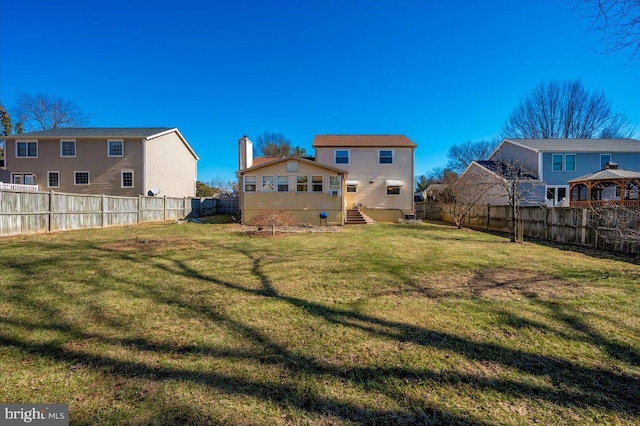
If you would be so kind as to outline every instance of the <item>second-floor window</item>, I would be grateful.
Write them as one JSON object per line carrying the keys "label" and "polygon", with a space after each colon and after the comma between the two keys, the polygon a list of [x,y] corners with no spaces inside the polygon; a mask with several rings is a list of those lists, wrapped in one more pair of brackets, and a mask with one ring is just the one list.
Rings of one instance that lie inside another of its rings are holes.
{"label": "second-floor window", "polygon": [[111,157],[123,157],[124,153],[123,141],[121,140],[109,140],[108,143],[108,156]]}
{"label": "second-floor window", "polygon": [[349,164],[349,151],[347,150],[335,150],[335,164]]}
{"label": "second-floor window", "polygon": [[38,145],[35,141],[33,142],[16,142],[16,158],[38,158]]}
{"label": "second-floor window", "polygon": [[60,153],[61,157],[75,157],[76,155],[76,142],[74,141],[61,141],[60,144]]}
{"label": "second-floor window", "polygon": [[74,184],[77,185],[89,185],[90,183],[90,173],[87,171],[76,171],[78,172],[74,172]]}
{"label": "second-floor window", "polygon": [[380,150],[379,153],[379,164],[392,164],[393,162],[393,151],[391,150]]}
{"label": "second-floor window", "polygon": [[575,171],[576,169],[576,154],[565,154],[565,170],[568,171]]}
{"label": "second-floor window", "polygon": [[553,154],[552,157],[552,170],[555,171],[562,171],[563,169],[563,155],[561,154]]}

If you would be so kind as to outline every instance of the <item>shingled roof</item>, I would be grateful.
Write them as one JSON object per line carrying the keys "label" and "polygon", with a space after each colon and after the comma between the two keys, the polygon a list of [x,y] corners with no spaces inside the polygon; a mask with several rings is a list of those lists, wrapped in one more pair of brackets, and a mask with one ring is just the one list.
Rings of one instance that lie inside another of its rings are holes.
{"label": "shingled roof", "polygon": [[12,138],[58,138],[62,137],[71,138],[144,138],[152,136],[175,129],[170,127],[148,128],[60,128],[37,131],[12,136]]}
{"label": "shingled roof", "polygon": [[[584,152],[601,152],[605,150],[608,152],[640,152],[640,140],[632,139],[524,139],[508,138],[503,140],[503,144],[506,142],[521,146],[536,152],[563,152],[567,151]],[[496,151],[500,148],[499,146]]]}
{"label": "shingled roof", "polygon": [[415,148],[417,145],[404,135],[316,135],[312,145],[314,148],[319,147],[406,147]]}

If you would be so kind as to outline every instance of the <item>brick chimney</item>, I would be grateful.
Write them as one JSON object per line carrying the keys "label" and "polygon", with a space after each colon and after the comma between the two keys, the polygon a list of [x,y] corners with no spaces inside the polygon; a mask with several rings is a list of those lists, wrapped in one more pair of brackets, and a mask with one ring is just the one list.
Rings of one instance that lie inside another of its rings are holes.
{"label": "brick chimney", "polygon": [[239,167],[239,170],[243,170],[252,166],[253,162],[253,144],[245,134],[243,137],[238,140]]}
{"label": "brick chimney", "polygon": [[613,162],[609,162],[605,164],[604,165],[604,170],[615,170],[619,168],[618,163]]}

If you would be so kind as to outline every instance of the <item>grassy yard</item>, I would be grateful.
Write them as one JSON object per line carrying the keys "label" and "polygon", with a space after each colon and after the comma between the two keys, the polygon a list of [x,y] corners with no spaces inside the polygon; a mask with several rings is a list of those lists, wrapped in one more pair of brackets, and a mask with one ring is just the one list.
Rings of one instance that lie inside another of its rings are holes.
{"label": "grassy yard", "polygon": [[347,227],[340,233],[296,234],[267,239],[242,232],[236,224],[163,224],[128,228],[82,231],[0,240],[0,402],[69,403],[72,424],[430,424],[640,424],[640,265],[628,259],[535,244],[511,244],[507,238],[431,224]]}

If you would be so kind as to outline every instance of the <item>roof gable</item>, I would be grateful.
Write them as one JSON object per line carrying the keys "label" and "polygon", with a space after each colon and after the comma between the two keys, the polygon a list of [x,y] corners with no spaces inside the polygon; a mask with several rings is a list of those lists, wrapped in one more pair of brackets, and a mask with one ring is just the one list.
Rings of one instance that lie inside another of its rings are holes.
{"label": "roof gable", "polygon": [[[237,174],[240,175],[258,170],[262,168],[274,165],[279,163],[284,162],[291,160],[295,160],[321,168],[335,172],[339,174],[347,174],[348,172],[344,170],[303,158],[299,157],[295,157],[289,156],[290,157],[285,157],[273,159],[270,161],[262,161],[258,163],[260,164],[255,164],[248,168],[238,171]],[[268,157],[264,157],[262,158],[269,159]]]}
{"label": "roof gable", "polygon": [[404,147],[415,148],[417,145],[404,135],[314,135],[313,148],[322,147]]}

